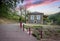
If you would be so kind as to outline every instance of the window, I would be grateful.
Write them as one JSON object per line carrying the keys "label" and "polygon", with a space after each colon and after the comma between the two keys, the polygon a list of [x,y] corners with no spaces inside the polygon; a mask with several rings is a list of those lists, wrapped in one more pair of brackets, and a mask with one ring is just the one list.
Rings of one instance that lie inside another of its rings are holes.
{"label": "window", "polygon": [[35,16],[37,17],[37,20],[40,20],[40,15]]}
{"label": "window", "polygon": [[31,15],[30,19],[33,20],[34,20],[34,15]]}

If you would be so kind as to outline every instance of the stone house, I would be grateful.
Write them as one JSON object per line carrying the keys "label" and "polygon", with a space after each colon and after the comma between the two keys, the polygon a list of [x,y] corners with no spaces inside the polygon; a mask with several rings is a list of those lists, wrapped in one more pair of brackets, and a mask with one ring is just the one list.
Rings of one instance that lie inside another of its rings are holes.
{"label": "stone house", "polygon": [[43,24],[43,15],[45,14],[37,12],[32,12],[34,13],[29,13],[28,16],[28,23],[37,24]]}

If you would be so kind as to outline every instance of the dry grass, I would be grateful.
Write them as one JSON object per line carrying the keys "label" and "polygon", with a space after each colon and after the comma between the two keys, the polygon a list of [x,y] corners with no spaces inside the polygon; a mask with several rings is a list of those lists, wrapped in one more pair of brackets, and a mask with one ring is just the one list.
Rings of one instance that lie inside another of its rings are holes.
{"label": "dry grass", "polygon": [[16,21],[7,19],[5,18],[0,18],[0,24],[7,24],[12,23],[16,23]]}

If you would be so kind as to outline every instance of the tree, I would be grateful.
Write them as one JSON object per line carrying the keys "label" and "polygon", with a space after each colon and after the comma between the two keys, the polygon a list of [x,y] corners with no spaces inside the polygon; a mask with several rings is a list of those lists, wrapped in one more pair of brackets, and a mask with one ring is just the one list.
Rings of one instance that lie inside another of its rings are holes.
{"label": "tree", "polygon": [[8,13],[10,9],[11,8],[15,8],[16,6],[16,4],[17,0],[0,0],[0,17],[8,17],[9,13]]}
{"label": "tree", "polygon": [[50,21],[51,20],[53,20],[53,22],[59,25],[60,25],[60,12],[57,13],[49,16]]}

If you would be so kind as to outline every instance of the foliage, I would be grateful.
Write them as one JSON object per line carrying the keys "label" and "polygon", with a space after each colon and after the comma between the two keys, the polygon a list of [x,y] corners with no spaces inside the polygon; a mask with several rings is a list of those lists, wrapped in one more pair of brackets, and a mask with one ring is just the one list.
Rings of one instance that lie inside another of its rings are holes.
{"label": "foliage", "polygon": [[26,25],[25,26],[24,24],[24,28],[27,29],[30,27]]}
{"label": "foliage", "polygon": [[13,20],[18,22],[19,20],[19,16],[15,13],[17,12],[11,12],[7,15],[9,16],[5,18],[12,20]]}
{"label": "foliage", "polygon": [[31,34],[39,40],[41,39],[41,37],[40,33],[41,35],[40,31],[42,30],[42,26],[33,26],[32,28],[34,29],[33,33]]}
{"label": "foliage", "polygon": [[13,12],[9,9],[11,9],[15,11],[15,7],[17,6],[16,2],[20,2],[16,0],[0,0],[0,18],[5,18],[15,20],[19,20],[19,16],[15,13],[17,12]]}
{"label": "foliage", "polygon": [[[42,38],[40,38],[41,36],[39,31],[42,29],[42,26],[33,26],[30,28],[34,30],[31,30],[34,32],[31,34],[39,40]],[[28,29],[30,26],[24,25],[24,28]]]}
{"label": "foliage", "polygon": [[25,22],[26,21],[25,18],[26,17],[20,16],[19,21],[20,23],[20,21]]}
{"label": "foliage", "polygon": [[60,25],[60,12],[57,13],[49,16],[50,21],[51,20],[53,20],[53,22],[59,25]]}
{"label": "foliage", "polygon": [[5,3],[4,5],[3,2],[0,6],[0,17],[7,17],[8,13],[7,10],[8,12],[8,8],[5,7],[7,7]]}
{"label": "foliage", "polygon": [[40,32],[38,30],[34,30],[32,34],[32,35],[38,39],[39,41],[40,37]]}
{"label": "foliage", "polygon": [[16,4],[17,0],[0,0],[0,17],[8,17],[9,13],[8,13],[10,10],[10,8],[14,9],[16,6]]}

